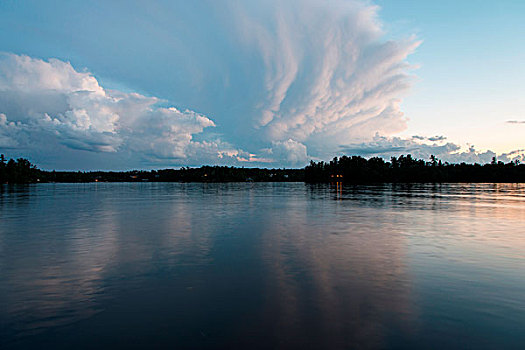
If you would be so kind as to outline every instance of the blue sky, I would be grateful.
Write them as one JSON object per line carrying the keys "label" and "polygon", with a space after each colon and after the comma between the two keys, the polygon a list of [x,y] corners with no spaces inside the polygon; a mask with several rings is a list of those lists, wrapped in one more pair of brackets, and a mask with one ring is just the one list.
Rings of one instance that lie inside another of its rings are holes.
{"label": "blue sky", "polygon": [[524,147],[525,114],[524,61],[525,3],[520,1],[355,1],[351,0],[257,1],[222,0],[218,1],[50,1],[4,1],[0,3],[0,89],[0,150],[10,156],[26,156],[45,168],[70,169],[117,169],[209,164],[227,164],[249,166],[302,166],[310,159],[329,159],[348,150],[365,155],[389,156],[408,152],[424,158],[433,153],[444,160],[485,162],[495,155],[507,161],[521,154]]}
{"label": "blue sky", "polygon": [[459,143],[472,143],[483,149],[491,149],[501,153],[525,147],[522,134],[525,130],[525,126],[517,128],[515,124],[505,124],[509,120],[525,120],[524,80],[525,76],[525,36],[525,2],[512,0],[494,1],[390,1],[385,0],[376,2],[382,8],[379,12],[389,32],[405,34],[414,33],[424,42],[409,60],[420,65],[416,73],[418,77],[411,94],[404,99],[403,109],[410,119],[408,130],[403,134],[442,134]]}

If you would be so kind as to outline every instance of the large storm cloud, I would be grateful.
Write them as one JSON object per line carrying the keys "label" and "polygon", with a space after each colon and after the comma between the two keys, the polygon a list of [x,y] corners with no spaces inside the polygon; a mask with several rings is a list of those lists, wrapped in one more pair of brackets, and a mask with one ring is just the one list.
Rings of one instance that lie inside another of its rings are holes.
{"label": "large storm cloud", "polygon": [[[79,34],[77,46],[87,45],[82,51],[94,67],[74,66],[66,60],[49,57],[32,57],[19,53],[5,53],[0,56],[0,147],[29,156],[47,149],[64,154],[63,163],[74,169],[79,155],[97,154],[99,161],[92,160],[92,167],[108,168],[117,160],[134,167],[148,165],[240,164],[278,166],[302,166],[310,159],[327,159],[346,151],[361,154],[384,154],[388,151],[416,149],[421,156],[438,152],[444,156],[460,152],[459,146],[450,143],[440,144],[445,138],[402,140],[393,136],[406,129],[407,121],[399,104],[411,86],[411,66],[406,59],[420,44],[414,37],[387,40],[378,16],[378,8],[368,2],[355,0],[268,0],[253,2],[222,0],[218,1],[167,3],[159,2],[153,9],[140,2],[132,19],[124,12],[117,24],[102,12],[93,31],[104,31],[108,39],[89,43]],[[100,82],[106,77],[132,89],[109,88]],[[116,42],[136,55],[123,57],[109,43]],[[72,30],[83,32],[82,17],[71,23]],[[102,58],[89,58],[90,52],[102,52]],[[370,152],[378,144],[385,152]],[[148,14],[138,22],[137,13]],[[134,42],[127,37],[134,33]],[[151,34],[147,41],[143,33]]]}

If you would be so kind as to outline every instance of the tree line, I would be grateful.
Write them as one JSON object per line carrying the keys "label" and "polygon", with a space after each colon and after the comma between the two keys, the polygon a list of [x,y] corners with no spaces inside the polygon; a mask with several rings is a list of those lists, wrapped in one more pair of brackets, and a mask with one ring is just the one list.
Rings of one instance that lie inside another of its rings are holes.
{"label": "tree line", "polygon": [[16,159],[18,160],[12,159],[7,160],[3,153],[0,156],[0,183],[33,183],[38,181],[41,171],[39,170],[32,164],[26,159],[22,158]]}
{"label": "tree line", "polygon": [[433,156],[427,161],[413,158],[410,154],[391,158],[389,162],[377,156],[367,159],[360,156],[347,156],[337,157],[328,162],[321,161],[317,162],[312,161],[304,169],[276,169],[217,166],[204,166],[197,168],[183,167],[179,169],[169,169],[145,171],[138,170],[117,172],[105,171],[72,172],[68,171],[45,171],[39,169],[28,160],[23,158],[7,160],[4,155],[0,155],[0,184],[11,183],[64,182],[252,182],[294,182],[321,183],[335,182],[358,183],[403,182],[525,182],[525,165],[516,161],[504,163],[493,158],[492,162],[488,164],[446,163]]}
{"label": "tree line", "polygon": [[358,156],[345,156],[333,158],[330,162],[311,162],[304,170],[304,181],[309,183],[324,182],[346,182],[350,183],[413,182],[525,182],[525,165],[517,161],[506,163],[499,161],[494,157],[491,163],[486,164],[450,163],[439,160],[434,156],[430,157],[429,161],[414,158],[409,154],[391,158],[389,162],[379,157],[373,157],[368,159]]}
{"label": "tree line", "polygon": [[63,182],[68,183],[95,182],[253,182],[296,182],[304,180],[304,169],[278,169],[231,167],[225,166],[204,166],[197,168],[183,167],[179,169],[167,169],[147,171],[143,170],[123,171],[119,172],[109,171],[48,171],[40,170],[26,159],[21,158],[17,160],[11,159],[7,161],[4,155],[0,155],[0,184],[11,183]]}

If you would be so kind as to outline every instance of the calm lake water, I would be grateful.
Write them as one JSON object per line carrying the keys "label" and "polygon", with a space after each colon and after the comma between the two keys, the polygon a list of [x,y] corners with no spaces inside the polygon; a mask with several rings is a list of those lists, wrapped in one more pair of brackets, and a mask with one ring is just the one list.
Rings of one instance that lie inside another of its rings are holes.
{"label": "calm lake water", "polygon": [[449,349],[523,349],[525,345],[525,185],[503,184],[416,184],[356,186],[310,185],[299,183],[188,184],[172,183],[50,184],[0,187],[0,348],[7,349],[147,348],[155,347],[186,348]]}

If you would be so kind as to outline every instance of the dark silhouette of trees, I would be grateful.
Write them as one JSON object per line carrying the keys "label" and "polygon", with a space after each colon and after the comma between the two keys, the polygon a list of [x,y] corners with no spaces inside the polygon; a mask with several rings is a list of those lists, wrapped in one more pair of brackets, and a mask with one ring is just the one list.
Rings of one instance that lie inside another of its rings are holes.
{"label": "dark silhouette of trees", "polygon": [[30,183],[37,182],[39,177],[40,171],[26,159],[20,158],[15,161],[14,159],[7,160],[3,154],[0,157],[0,183]]}
{"label": "dark silhouette of trees", "polygon": [[271,169],[249,168],[240,168],[221,166],[203,166],[198,168],[183,167],[179,169],[167,169],[147,171],[107,172],[48,172],[44,174],[43,181],[50,182],[160,182],[270,182],[290,182],[303,181],[303,175],[304,173],[302,169]]}
{"label": "dark silhouette of trees", "polygon": [[197,168],[183,167],[179,169],[168,169],[145,171],[132,171],[118,172],[96,171],[84,172],[46,171],[39,170],[26,159],[20,158],[7,160],[4,155],[0,155],[0,183],[70,182],[246,182],[292,182],[303,181],[311,183],[322,182],[369,183],[380,182],[525,182],[525,165],[516,160],[505,164],[494,157],[490,164],[451,164],[443,162],[432,155],[428,161],[414,158],[409,154],[393,157],[388,162],[381,157],[364,158],[360,156],[347,156],[337,157],[328,162],[312,162],[303,169],[270,169],[218,166],[204,166]]}
{"label": "dark silhouette of trees", "polygon": [[52,182],[76,183],[83,182],[292,182],[303,181],[304,169],[276,169],[242,168],[219,166],[203,166],[199,168],[184,167],[179,169],[169,169],[145,171],[126,171],[122,172],[100,171],[79,172],[63,171],[43,171],[37,169],[24,159],[19,159],[18,161],[10,160],[6,166],[0,167],[0,183],[19,183]]}
{"label": "dark silhouette of trees", "polygon": [[444,163],[432,155],[429,162],[419,159],[415,159],[410,154],[397,157],[392,157],[388,163],[381,158],[375,157],[368,159],[358,156],[334,158],[330,163],[322,162],[311,162],[305,169],[304,177],[306,182],[337,182],[360,183],[383,182],[525,182],[525,165],[517,161],[510,162],[506,164],[493,158],[491,164],[468,164],[464,163],[454,164]]}

